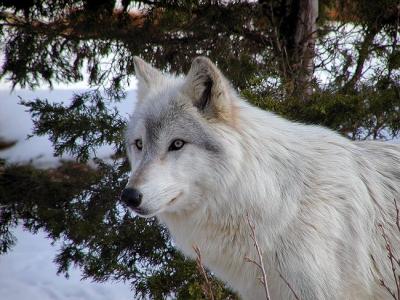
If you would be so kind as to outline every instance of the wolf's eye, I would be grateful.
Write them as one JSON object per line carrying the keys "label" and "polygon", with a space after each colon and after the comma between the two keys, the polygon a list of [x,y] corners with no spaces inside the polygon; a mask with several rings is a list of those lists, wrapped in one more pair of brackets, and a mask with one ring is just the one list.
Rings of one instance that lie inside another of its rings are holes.
{"label": "wolf's eye", "polygon": [[180,149],[184,146],[185,142],[184,141],[180,139],[177,139],[173,141],[169,147],[168,151],[176,151]]}
{"label": "wolf's eye", "polygon": [[134,142],[136,147],[137,147],[138,150],[142,150],[143,146],[143,143],[141,139],[136,139]]}

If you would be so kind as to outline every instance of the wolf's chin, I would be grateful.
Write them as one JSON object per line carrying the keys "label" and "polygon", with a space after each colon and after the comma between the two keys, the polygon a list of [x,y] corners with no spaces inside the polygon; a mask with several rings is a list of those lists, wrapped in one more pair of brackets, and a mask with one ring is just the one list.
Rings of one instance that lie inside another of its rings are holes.
{"label": "wolf's chin", "polygon": [[169,206],[173,204],[175,202],[176,202],[177,199],[182,196],[183,192],[182,191],[178,193],[178,195],[171,199],[167,204],[167,206]]}

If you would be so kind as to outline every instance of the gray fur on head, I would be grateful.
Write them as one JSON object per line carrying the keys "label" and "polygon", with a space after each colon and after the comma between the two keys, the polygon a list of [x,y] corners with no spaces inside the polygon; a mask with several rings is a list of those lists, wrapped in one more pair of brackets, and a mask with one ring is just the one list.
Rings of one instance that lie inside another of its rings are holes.
{"label": "gray fur on head", "polygon": [[187,75],[185,84],[182,91],[187,94],[193,101],[193,104],[206,116],[210,118],[216,118],[230,113],[231,107],[229,91],[228,85],[229,85],[217,67],[206,57],[198,57],[193,60],[190,70]]}
{"label": "gray fur on head", "polygon": [[164,77],[162,73],[158,69],[154,68],[146,62],[139,57],[135,56],[133,59],[134,63],[135,73],[138,80],[138,100],[142,100],[150,90],[158,85],[162,84]]}

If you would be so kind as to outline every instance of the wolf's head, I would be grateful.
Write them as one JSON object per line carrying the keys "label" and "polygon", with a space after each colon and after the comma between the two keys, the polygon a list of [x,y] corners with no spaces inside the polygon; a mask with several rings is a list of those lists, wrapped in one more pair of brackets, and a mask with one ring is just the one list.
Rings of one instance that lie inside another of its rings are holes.
{"label": "wolf's head", "polygon": [[235,143],[234,139],[226,138],[224,133],[235,126],[235,96],[229,84],[218,69],[208,58],[200,57],[194,59],[190,70],[185,78],[164,74],[136,56],[135,61],[135,69],[138,80],[138,102],[126,132],[126,143],[132,170],[128,184],[121,197],[124,202],[141,216],[151,216],[164,212],[176,212],[193,208],[202,202],[207,193],[211,193],[227,183],[227,169],[234,156]]}

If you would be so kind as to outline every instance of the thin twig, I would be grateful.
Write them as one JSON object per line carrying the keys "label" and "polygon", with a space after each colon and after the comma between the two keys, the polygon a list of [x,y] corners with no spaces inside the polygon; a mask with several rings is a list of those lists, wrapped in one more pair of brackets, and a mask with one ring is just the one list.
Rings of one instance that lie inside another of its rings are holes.
{"label": "thin twig", "polygon": [[384,282],[382,278],[381,283],[381,285],[386,288],[395,300],[400,300],[400,281],[397,275],[396,274],[396,266],[395,262],[397,262],[396,258],[394,256],[392,249],[392,247],[384,229],[384,225],[380,224],[378,226],[381,230],[381,234],[385,242],[385,248],[386,248],[392,271],[392,272],[395,282],[396,287],[397,295],[388,288]]}
{"label": "thin twig", "polygon": [[396,222],[397,228],[400,234],[400,210],[397,204],[396,198],[395,200],[394,198],[394,203],[396,211]]}
{"label": "thin twig", "polygon": [[270,300],[270,296],[268,286],[268,284],[266,272],[264,266],[263,260],[262,253],[255,235],[255,225],[251,223],[251,222],[247,213],[246,215],[247,221],[250,228],[250,236],[254,243],[255,248],[257,252],[258,260],[258,262],[246,256],[244,261],[250,262],[256,265],[260,270],[262,274],[262,278],[258,278],[263,285],[265,291],[265,295],[267,300]]}
{"label": "thin twig", "polygon": [[381,286],[386,289],[387,292],[392,296],[394,300],[397,300],[396,296],[392,290],[386,285],[383,279],[380,279],[379,281]]}
{"label": "thin twig", "polygon": [[283,276],[280,272],[278,272],[280,277],[285,283],[289,288],[294,296],[296,300],[300,300],[299,296],[296,293],[290,284]]}
{"label": "thin twig", "polygon": [[196,253],[196,265],[198,270],[202,275],[204,277],[205,283],[202,287],[203,291],[203,292],[208,299],[213,300],[214,300],[214,298],[212,286],[209,280],[206,272],[203,266],[201,256],[200,250],[198,246],[197,245],[193,245],[192,247]]}

